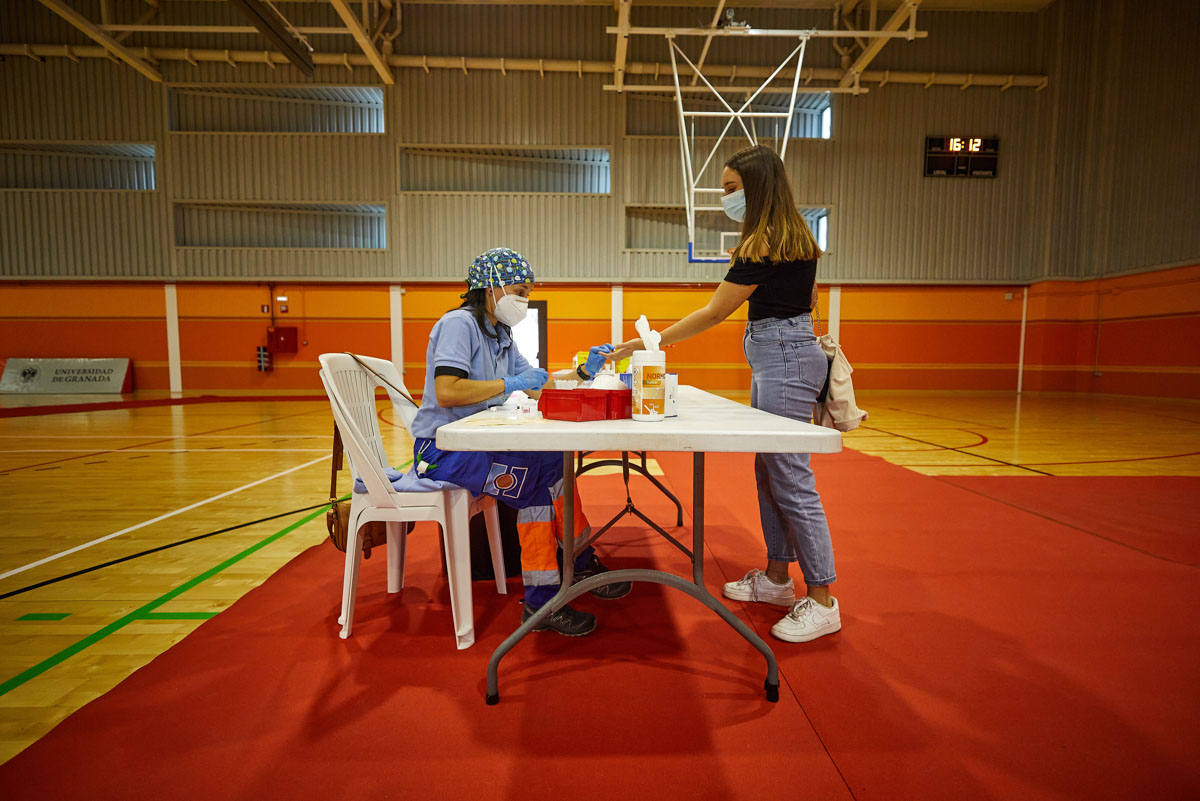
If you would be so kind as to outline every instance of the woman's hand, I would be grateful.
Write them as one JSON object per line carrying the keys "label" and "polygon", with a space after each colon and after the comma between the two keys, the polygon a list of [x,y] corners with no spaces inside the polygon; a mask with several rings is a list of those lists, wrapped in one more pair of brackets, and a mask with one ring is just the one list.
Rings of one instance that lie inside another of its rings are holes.
{"label": "woman's hand", "polygon": [[636,350],[640,350],[644,349],[644,344],[640,338],[636,338],[620,344],[613,351],[606,355],[606,359],[613,362],[615,364],[628,357]]}
{"label": "woman's hand", "polygon": [[[742,285],[721,281],[707,304],[661,331],[660,347],[665,347],[684,340],[709,329],[725,320],[742,305],[757,288],[757,285]],[[636,350],[642,350],[645,346],[641,339],[637,338],[622,343],[608,356],[609,360],[619,360],[628,357]]]}

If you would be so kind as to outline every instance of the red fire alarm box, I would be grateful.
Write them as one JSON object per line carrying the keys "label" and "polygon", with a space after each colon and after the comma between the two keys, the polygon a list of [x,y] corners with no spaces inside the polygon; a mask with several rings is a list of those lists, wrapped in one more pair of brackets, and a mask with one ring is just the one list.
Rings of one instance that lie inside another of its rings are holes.
{"label": "red fire alarm box", "polygon": [[298,328],[293,326],[268,327],[268,349],[273,353],[298,353]]}

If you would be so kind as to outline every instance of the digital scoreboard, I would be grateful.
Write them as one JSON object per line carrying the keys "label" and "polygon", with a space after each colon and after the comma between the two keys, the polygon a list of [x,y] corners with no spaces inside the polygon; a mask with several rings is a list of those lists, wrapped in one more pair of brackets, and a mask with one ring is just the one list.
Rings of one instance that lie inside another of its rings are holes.
{"label": "digital scoreboard", "polygon": [[993,178],[997,176],[999,137],[949,136],[930,136],[925,139],[924,172],[925,177],[956,177]]}

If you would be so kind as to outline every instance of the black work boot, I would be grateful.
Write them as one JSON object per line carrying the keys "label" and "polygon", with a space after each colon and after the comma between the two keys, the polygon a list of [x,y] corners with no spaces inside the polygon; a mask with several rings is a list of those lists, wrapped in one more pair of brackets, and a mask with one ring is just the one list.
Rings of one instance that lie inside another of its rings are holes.
{"label": "black work boot", "polygon": [[[594,615],[574,609],[568,605],[550,613],[539,625],[534,627],[532,631],[542,631],[551,630],[563,635],[576,637],[590,634],[596,627],[596,619]],[[526,606],[522,613],[522,622],[528,620],[537,611]]]}
{"label": "black work boot", "polygon": [[[591,594],[599,598],[609,600],[626,596],[631,590],[631,582],[617,582],[600,586],[591,590]],[[597,556],[593,553],[590,561],[581,569],[575,570],[575,584],[586,578],[608,572],[608,568],[601,563]]]}

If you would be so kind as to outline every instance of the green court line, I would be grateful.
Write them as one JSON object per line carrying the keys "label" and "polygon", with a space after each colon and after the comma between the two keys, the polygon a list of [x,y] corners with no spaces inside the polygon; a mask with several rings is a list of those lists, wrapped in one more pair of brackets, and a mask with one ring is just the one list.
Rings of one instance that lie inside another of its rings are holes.
{"label": "green court line", "polygon": [[71,613],[29,613],[15,619],[18,621],[58,621],[70,616]]}
{"label": "green court line", "polygon": [[146,618],[149,613],[257,551],[323,514],[327,507],[323,507],[253,545],[230,558],[88,636],[0,684],[0,696],[4,695],[135,621]]}
{"label": "green court line", "polygon": [[163,621],[206,620],[216,616],[219,612],[162,612],[160,613],[152,612],[141,615],[136,619],[140,620]]}
{"label": "green court line", "polygon": [[[57,653],[0,684],[0,696],[4,695],[135,621],[150,619],[169,619],[149,616],[156,609],[257,551],[322,515],[329,507],[323,506],[300,520],[271,535],[170,591]],[[395,469],[402,470],[412,464],[410,460]],[[346,494],[337,500],[344,501],[350,498],[351,494]],[[161,615],[170,613],[155,613]]]}

